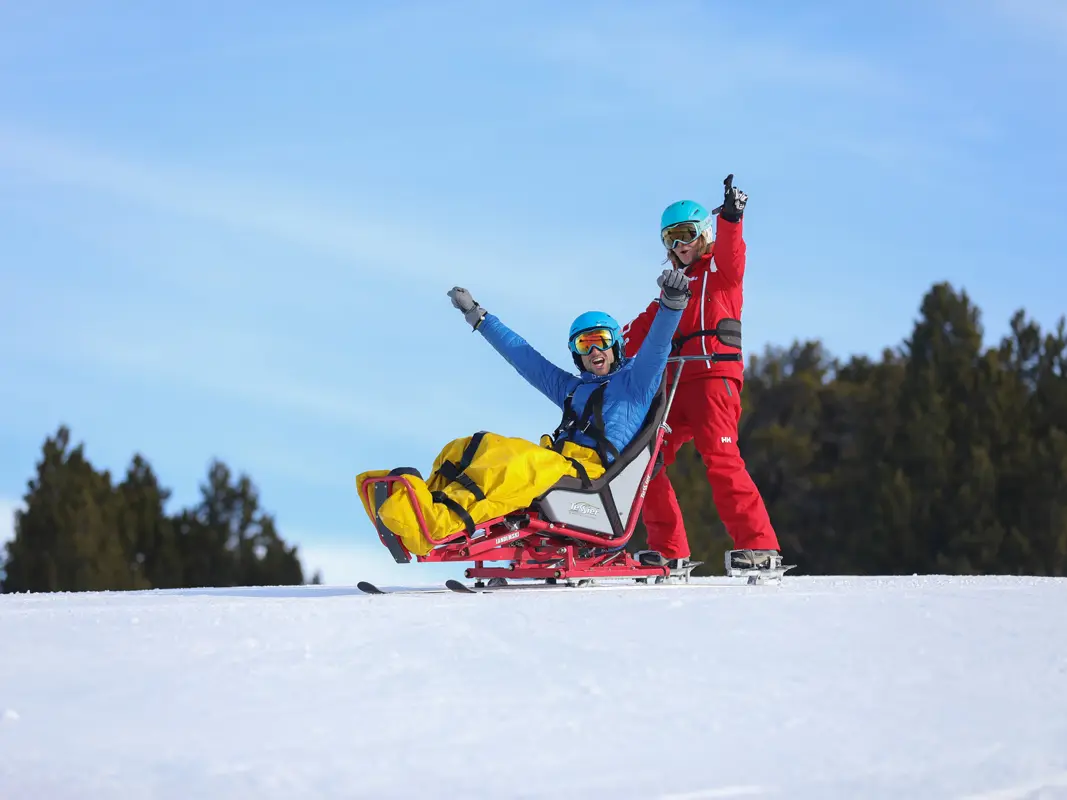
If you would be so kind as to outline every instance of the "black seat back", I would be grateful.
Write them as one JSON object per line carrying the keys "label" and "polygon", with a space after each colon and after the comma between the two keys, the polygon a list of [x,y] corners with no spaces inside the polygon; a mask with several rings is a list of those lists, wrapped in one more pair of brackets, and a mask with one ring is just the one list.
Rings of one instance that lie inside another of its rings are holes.
{"label": "black seat back", "polygon": [[663,421],[667,405],[666,380],[663,379],[641,427],[616,460],[609,465],[604,473],[586,488],[579,479],[568,476],[563,478],[533,502],[544,519],[593,532],[616,536],[623,536],[638,488],[650,459],[657,429]]}

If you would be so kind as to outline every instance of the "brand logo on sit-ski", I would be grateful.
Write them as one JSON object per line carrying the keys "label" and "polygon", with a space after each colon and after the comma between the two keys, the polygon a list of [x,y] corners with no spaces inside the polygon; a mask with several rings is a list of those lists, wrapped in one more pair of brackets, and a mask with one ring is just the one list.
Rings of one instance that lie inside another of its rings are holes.
{"label": "brand logo on sit-ski", "polygon": [[599,508],[588,503],[582,502],[575,502],[570,508],[570,513],[585,516],[596,516],[600,510]]}

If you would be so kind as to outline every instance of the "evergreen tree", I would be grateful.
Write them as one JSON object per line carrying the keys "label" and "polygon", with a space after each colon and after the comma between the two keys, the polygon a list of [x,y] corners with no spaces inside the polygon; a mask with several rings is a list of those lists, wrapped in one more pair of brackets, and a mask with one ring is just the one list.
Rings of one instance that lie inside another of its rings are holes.
{"label": "evergreen tree", "polygon": [[186,586],[223,586],[263,584],[288,585],[304,583],[303,572],[294,547],[288,547],[278,536],[273,518],[260,510],[258,491],[247,476],[242,475],[234,483],[229,467],[215,460],[210,466],[206,482],[201,485],[201,501],[195,508],[184,511],[176,522],[182,549]]}
{"label": "evergreen tree", "polygon": [[[789,348],[770,348],[748,358],[738,447],[765,501],[787,560],[799,565],[798,573],[898,574],[911,572],[1064,574],[1067,569],[1067,338],[1063,319],[1054,333],[1045,334],[1020,311],[1012,318],[1010,334],[994,347],[984,347],[980,312],[965,293],[945,283],[934,285],[922,299],[912,334],[897,348],[885,349],[879,361],[857,356],[844,363],[831,359],[818,342],[795,343]],[[694,557],[708,562],[702,573],[719,573],[723,550],[733,546],[716,512],[701,458],[688,443],[669,470],[684,516]]]}
{"label": "evergreen tree", "polygon": [[273,518],[261,510],[258,492],[247,475],[233,483],[229,469],[220,462],[212,462],[199,505],[168,516],[165,507],[171,492],[160,485],[148,461],[138,454],[131,460],[123,482],[113,486],[108,472],[97,472],[85,456],[83,445],[71,448],[69,430],[61,426],[56,436],[46,439],[37,472],[24,499],[26,509],[16,514],[14,539],[6,547],[0,592],[110,590],[211,586],[300,584],[305,580],[296,549],[280,538]]}
{"label": "evergreen tree", "polygon": [[183,579],[181,558],[173,520],[166,514],[165,507],[172,492],[160,486],[151,465],[139,454],[132,459],[123,482],[117,488],[121,505],[119,531],[130,570],[153,588],[181,588]]}
{"label": "evergreen tree", "polygon": [[70,450],[69,429],[61,427],[56,436],[46,440],[35,478],[30,481],[24,500],[25,509],[16,514],[14,540],[8,543],[2,591],[72,591],[143,588],[147,585],[130,572],[117,530],[121,511],[108,472],[98,473],[85,457],[82,444]]}

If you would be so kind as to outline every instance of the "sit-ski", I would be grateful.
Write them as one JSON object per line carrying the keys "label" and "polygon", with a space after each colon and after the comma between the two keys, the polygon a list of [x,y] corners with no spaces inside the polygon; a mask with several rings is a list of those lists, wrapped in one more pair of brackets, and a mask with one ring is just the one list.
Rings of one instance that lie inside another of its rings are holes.
{"label": "sit-ski", "polygon": [[[604,473],[588,485],[567,475],[533,501],[530,506],[478,524],[472,535],[465,527],[437,540],[428,534],[424,516],[416,504],[412,505],[423,535],[436,546],[430,552],[414,557],[420,563],[474,562],[463,574],[474,581],[473,588],[454,580],[446,583],[446,589],[459,592],[525,588],[590,587],[605,581],[631,580],[641,584],[688,584],[692,570],[703,562],[671,561],[650,550],[635,554],[625,549],[637,525],[648,485],[657,469],[662,468],[661,449],[665,435],[670,431],[666,421],[686,360],[728,360],[736,354],[668,357],[667,362],[679,364],[668,394],[662,383],[640,430]],[[387,498],[395,484],[406,485],[409,497],[416,496],[406,476],[420,474],[413,468],[398,468],[383,476],[365,479],[358,488],[375,511]],[[740,551],[727,551],[724,570],[729,578],[744,577],[749,585],[780,582],[787,569],[778,554],[772,554],[760,568],[741,569],[731,566],[731,554]],[[380,539],[397,563],[409,563],[413,556],[375,512],[375,526]],[[387,593],[372,584],[362,581],[359,588],[369,593]],[[485,562],[508,562],[502,566],[487,566]],[[511,581],[530,581],[534,584],[516,584]]]}

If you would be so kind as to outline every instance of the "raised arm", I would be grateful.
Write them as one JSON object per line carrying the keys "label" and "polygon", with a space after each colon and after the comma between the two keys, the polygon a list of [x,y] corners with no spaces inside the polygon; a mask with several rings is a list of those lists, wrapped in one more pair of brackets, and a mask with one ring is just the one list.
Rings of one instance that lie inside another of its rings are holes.
{"label": "raised arm", "polygon": [[724,202],[721,207],[716,226],[716,240],[713,246],[713,257],[717,270],[727,282],[737,285],[743,281],[746,265],[746,253],[747,247],[743,237],[743,212],[748,198],[747,194],[732,185],[733,174],[724,179]]}
{"label": "raised arm", "polygon": [[717,223],[716,240],[713,246],[713,256],[716,269],[728,283],[735,285],[741,283],[744,277],[746,262],[746,245],[742,233],[743,222],[732,223],[720,218]]}
{"label": "raised arm", "polygon": [[520,336],[509,328],[495,316],[487,313],[478,328],[483,337],[505,358],[520,375],[558,406],[562,408],[571,384],[577,382],[577,378],[549,361]]}
{"label": "raised arm", "polygon": [[579,379],[549,361],[520,336],[474,301],[465,289],[454,287],[448,294],[452,300],[453,306],[464,312],[464,317],[508,362],[523,378],[561,409],[571,385]]}
{"label": "raised arm", "polygon": [[673,337],[691,293],[687,276],[680,270],[666,269],[657,280],[662,290],[658,303],[659,308],[637,353],[628,376],[634,394],[645,399],[651,399],[658,388],[671,349]]}

